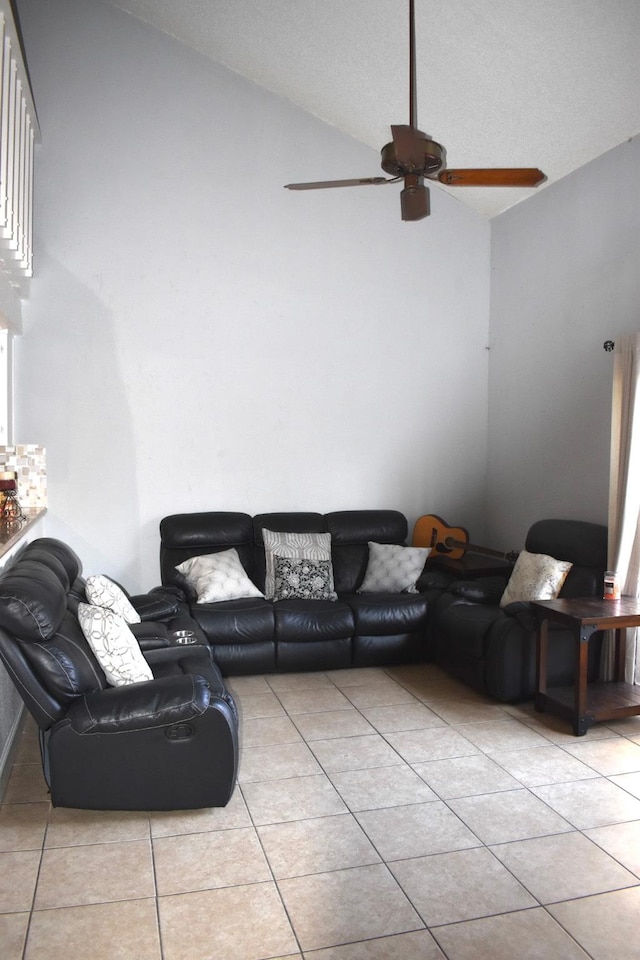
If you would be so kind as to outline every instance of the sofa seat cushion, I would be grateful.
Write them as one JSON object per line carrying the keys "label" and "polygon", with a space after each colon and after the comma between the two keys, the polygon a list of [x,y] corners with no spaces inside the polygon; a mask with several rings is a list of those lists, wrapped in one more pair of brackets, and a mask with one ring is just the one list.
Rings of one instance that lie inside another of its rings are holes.
{"label": "sofa seat cushion", "polygon": [[397,594],[381,593],[379,594],[355,594],[345,595],[340,598],[350,607],[354,618],[356,636],[381,636],[416,632],[426,628],[428,604],[427,599],[423,594]]}
{"label": "sofa seat cushion", "polygon": [[280,642],[308,642],[350,638],[354,631],[354,617],[348,604],[340,601],[324,600],[310,600],[294,599],[278,601],[274,604],[275,626],[275,639]]}
{"label": "sofa seat cushion", "polygon": [[265,641],[273,641],[274,627],[274,603],[263,599],[241,599],[208,604],[194,603],[191,607],[191,615],[201,627],[211,643],[217,645],[224,644],[255,643]]}

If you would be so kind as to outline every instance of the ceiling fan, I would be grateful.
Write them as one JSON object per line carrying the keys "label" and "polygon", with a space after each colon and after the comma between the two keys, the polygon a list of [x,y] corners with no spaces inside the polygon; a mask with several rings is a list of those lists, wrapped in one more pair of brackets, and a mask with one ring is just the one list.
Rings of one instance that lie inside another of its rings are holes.
{"label": "ceiling fan", "polygon": [[415,49],[415,0],[409,0],[410,94],[409,125],[391,125],[392,141],[381,149],[381,167],[390,177],[378,177],[286,184],[286,188],[292,190],[307,190],[364,185],[379,185],[404,181],[404,188],[401,192],[401,214],[404,221],[417,221],[430,215],[429,192],[424,179],[436,180],[448,186],[505,187],[535,187],[545,179],[545,174],[537,168],[487,168],[443,169],[445,153],[444,148],[417,128]]}

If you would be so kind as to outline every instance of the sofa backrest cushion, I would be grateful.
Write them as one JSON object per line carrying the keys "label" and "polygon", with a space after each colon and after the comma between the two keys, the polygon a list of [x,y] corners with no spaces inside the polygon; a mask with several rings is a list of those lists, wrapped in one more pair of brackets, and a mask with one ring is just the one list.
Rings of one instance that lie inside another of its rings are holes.
{"label": "sofa backrest cushion", "polygon": [[21,559],[7,568],[0,577],[0,625],[17,638],[28,641],[47,640],[55,634],[66,610],[66,590],[55,572],[38,560]]}
{"label": "sofa backrest cushion", "polygon": [[55,635],[45,641],[22,641],[21,646],[25,659],[29,662],[45,690],[63,704],[70,702],[74,698],[103,689],[107,686],[106,678],[87,642],[76,617],[71,611],[66,611]]}
{"label": "sofa backrest cushion", "polygon": [[69,576],[66,567],[56,555],[52,553],[45,547],[39,546],[35,540],[19,555],[20,562],[29,561],[35,561],[41,564],[53,572],[60,582],[64,590],[68,591],[70,584]]}
{"label": "sofa backrest cushion", "polygon": [[65,579],[61,581],[68,587],[81,573],[81,561],[75,552],[65,543],[55,538],[42,537],[30,542],[20,554],[20,558],[36,559],[49,566],[58,574],[61,565],[65,572]]}
{"label": "sofa backrest cushion", "polygon": [[248,514],[236,512],[205,512],[203,513],[177,514],[163,518],[160,524],[161,545],[160,550],[161,579],[163,584],[170,584],[180,587],[190,599],[195,600],[195,592],[188,585],[186,579],[175,569],[179,564],[191,557],[210,554],[235,547],[243,566],[249,576],[255,583],[255,553],[253,543],[253,520]]}
{"label": "sofa backrest cushion", "polygon": [[358,511],[337,511],[326,515],[327,528],[331,534],[334,581],[336,591],[340,594],[350,594],[355,593],[363,581],[367,566],[369,554],[368,542],[402,544],[406,542],[408,531],[407,520],[403,514],[392,510],[362,510]]}
{"label": "sofa backrest cushion", "polygon": [[[42,706],[45,702],[48,715],[53,716],[52,703],[63,704],[77,696],[102,689],[106,684],[105,678],[81,631],[78,621],[67,608],[67,592],[60,579],[60,571],[56,572],[50,566],[32,558],[38,551],[26,552],[6,568],[0,577],[0,625],[7,635],[4,648],[12,641],[20,650],[19,656],[10,657],[12,670],[22,687],[28,689],[33,700]],[[68,575],[64,570],[62,575],[68,586]]]}
{"label": "sofa backrest cushion", "polygon": [[280,532],[331,534],[332,560],[335,588],[338,593],[355,593],[364,578],[368,560],[368,542],[406,544],[409,526],[404,515],[394,510],[353,510],[324,514],[302,511],[262,513],[252,518],[245,514],[216,512],[171,515],[160,522],[161,543],[160,560],[162,583],[180,586],[193,602],[195,596],[175,567],[187,558],[236,547],[246,573],[262,592],[265,578],[264,529]]}
{"label": "sofa backrest cushion", "polygon": [[259,589],[264,592],[265,588],[265,556],[263,530],[266,529],[278,533],[327,533],[327,527],[325,519],[321,514],[310,512],[275,512],[256,515],[253,521],[255,550],[254,555],[254,577]]}
{"label": "sofa backrest cushion", "polygon": [[603,588],[603,577],[607,562],[607,550],[608,532],[606,526],[584,521],[555,519],[546,519],[534,523],[528,532],[525,544],[526,551],[547,554],[557,559],[570,561],[573,565],[567,576],[559,597],[600,596]]}

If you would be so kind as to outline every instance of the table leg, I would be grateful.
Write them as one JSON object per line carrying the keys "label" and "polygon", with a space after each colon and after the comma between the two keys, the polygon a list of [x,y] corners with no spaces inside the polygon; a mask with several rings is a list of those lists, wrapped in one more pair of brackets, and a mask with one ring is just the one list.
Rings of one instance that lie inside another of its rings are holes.
{"label": "table leg", "polygon": [[574,734],[578,736],[583,736],[593,720],[587,714],[588,661],[589,641],[595,630],[595,626],[589,625],[580,625],[577,630],[578,640],[578,656],[577,671],[575,681],[575,701]]}
{"label": "table leg", "polygon": [[573,732],[575,736],[584,736],[586,733],[590,725],[590,721],[585,716],[581,716],[576,719],[573,724]]}
{"label": "table leg", "polygon": [[619,628],[613,631],[614,641],[614,652],[615,658],[614,677],[615,681],[620,682],[624,681],[625,677],[626,641],[626,628],[623,635],[623,628]]}
{"label": "table leg", "polygon": [[537,712],[543,712],[545,708],[547,683],[548,628],[548,619],[545,617],[539,620],[536,642],[536,694],[534,700],[534,705]]}

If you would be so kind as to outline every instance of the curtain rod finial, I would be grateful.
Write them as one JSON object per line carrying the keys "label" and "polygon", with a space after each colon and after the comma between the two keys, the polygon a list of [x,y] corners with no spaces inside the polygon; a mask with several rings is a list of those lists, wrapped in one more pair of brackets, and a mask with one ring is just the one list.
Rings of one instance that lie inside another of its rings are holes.
{"label": "curtain rod finial", "polygon": [[606,352],[612,352],[614,349],[615,344],[613,340],[607,340],[603,343],[603,347]]}

